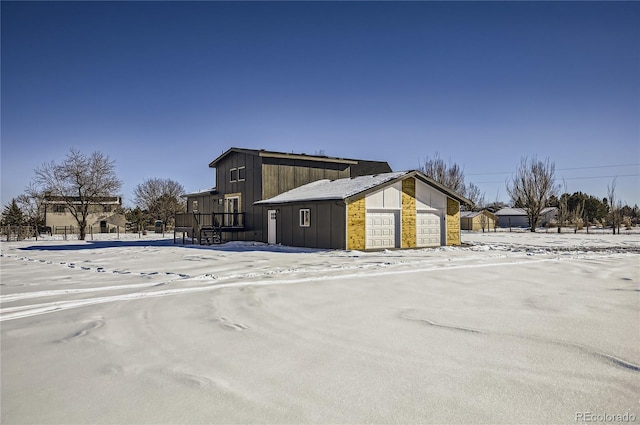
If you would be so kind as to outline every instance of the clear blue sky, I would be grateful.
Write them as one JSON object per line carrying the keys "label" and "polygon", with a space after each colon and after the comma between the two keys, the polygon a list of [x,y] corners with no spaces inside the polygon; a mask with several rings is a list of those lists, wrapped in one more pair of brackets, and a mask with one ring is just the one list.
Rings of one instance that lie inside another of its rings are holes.
{"label": "clear blue sky", "polygon": [[568,192],[581,191],[602,198],[616,174],[618,197],[632,205],[640,202],[640,2],[19,2],[1,1],[2,206],[21,193],[34,175],[33,169],[46,161],[61,161],[72,146],[88,153],[98,149],[111,157],[124,184],[125,205],[132,205],[132,189],[147,178],[172,178],[191,191],[214,186],[214,176],[207,163],[231,146],[311,154],[322,150],[329,156],[387,160],[394,170],[416,169],[425,158],[436,154],[464,166],[466,180],[481,187],[487,201],[508,200],[504,184],[523,156],[548,157],[555,163],[559,180],[565,179]]}

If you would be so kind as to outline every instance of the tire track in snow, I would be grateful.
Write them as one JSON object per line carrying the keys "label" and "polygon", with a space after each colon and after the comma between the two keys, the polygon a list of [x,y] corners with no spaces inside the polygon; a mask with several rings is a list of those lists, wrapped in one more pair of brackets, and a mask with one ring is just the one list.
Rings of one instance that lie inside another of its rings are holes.
{"label": "tire track in snow", "polygon": [[[261,272],[255,272],[240,274],[232,274],[224,276],[219,276],[209,273],[193,276],[171,272],[164,272],[164,274],[178,276],[177,278],[164,282],[147,283],[109,286],[90,288],[52,290],[0,295],[0,303],[12,302],[27,299],[48,297],[64,295],[141,288],[159,286],[186,279],[225,281],[229,280],[254,279],[276,276],[310,273],[324,273],[360,270],[378,269],[392,267],[410,266],[416,264],[422,264],[426,261],[423,259],[410,261],[404,260],[393,262],[388,261],[353,265],[345,264],[329,267],[291,268],[279,270],[269,270]],[[112,273],[146,277],[160,275],[160,272],[125,272],[114,270]],[[55,264],[63,265],[79,271],[88,271],[93,269],[86,267],[77,267],[75,263],[60,262]],[[441,264],[440,268],[451,264],[451,258],[438,259],[432,263]],[[44,260],[34,260],[27,257],[12,256],[22,261],[35,261],[43,264]],[[480,259],[480,257],[468,257],[463,260],[467,262],[473,260]],[[503,259],[508,257],[499,254],[492,259]],[[107,272],[105,268],[99,267],[94,271]],[[483,262],[487,257],[482,257]],[[431,264],[434,268],[438,266]],[[51,261],[46,264],[53,264]]]}
{"label": "tire track in snow", "polygon": [[[47,302],[38,304],[4,308],[0,309],[0,321],[12,320],[86,306],[121,301],[126,301],[213,291],[228,288],[233,288],[251,286],[266,286],[287,285],[327,281],[396,275],[464,269],[509,266],[555,261],[560,261],[556,258],[547,258],[545,259],[532,259],[528,260],[493,263],[455,265],[441,265],[422,268],[413,268],[401,270],[369,270],[369,274],[364,271],[358,273],[342,274],[326,276],[310,276],[294,279],[232,282],[203,286],[169,289],[157,291],[141,292],[76,300]],[[335,269],[327,269],[326,272],[335,271]]]}
{"label": "tire track in snow", "polygon": [[421,323],[430,326],[456,331],[475,334],[482,334],[523,339],[553,345],[561,346],[565,348],[569,348],[584,352],[590,356],[597,358],[615,366],[635,372],[640,372],[640,366],[631,362],[584,345],[556,339],[530,335],[525,335],[514,333],[507,333],[482,330],[466,327],[450,325],[435,322],[419,316],[419,312],[413,309],[410,309],[401,311],[398,317],[405,320]]}

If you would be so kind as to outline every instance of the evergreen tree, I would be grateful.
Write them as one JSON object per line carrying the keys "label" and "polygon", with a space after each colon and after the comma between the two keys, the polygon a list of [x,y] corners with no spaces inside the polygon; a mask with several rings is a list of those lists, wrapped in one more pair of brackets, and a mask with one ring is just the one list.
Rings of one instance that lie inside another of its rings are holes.
{"label": "evergreen tree", "polygon": [[24,224],[24,218],[22,210],[19,207],[15,198],[13,198],[10,204],[6,205],[3,211],[2,216],[2,220],[4,225],[15,226],[19,226]]}

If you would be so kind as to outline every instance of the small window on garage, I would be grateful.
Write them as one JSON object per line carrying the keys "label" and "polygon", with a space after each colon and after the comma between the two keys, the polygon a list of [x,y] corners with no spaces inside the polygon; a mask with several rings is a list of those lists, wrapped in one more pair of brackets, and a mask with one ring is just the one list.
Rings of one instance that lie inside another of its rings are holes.
{"label": "small window on garage", "polygon": [[310,225],[310,210],[308,209],[300,209],[299,213],[300,215],[300,227],[309,227]]}

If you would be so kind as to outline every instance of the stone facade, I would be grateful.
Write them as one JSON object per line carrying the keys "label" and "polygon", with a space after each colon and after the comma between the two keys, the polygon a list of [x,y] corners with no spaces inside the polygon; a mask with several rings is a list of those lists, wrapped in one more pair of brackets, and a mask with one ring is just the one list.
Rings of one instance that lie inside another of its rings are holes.
{"label": "stone facade", "polygon": [[365,198],[363,197],[347,204],[347,249],[352,250],[364,250],[366,247],[366,205]]}

